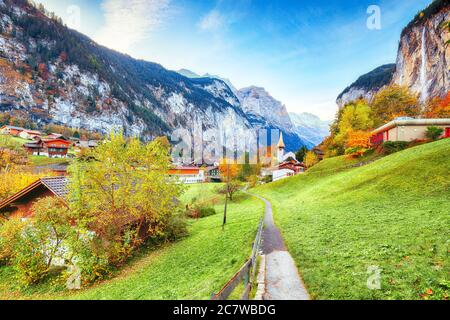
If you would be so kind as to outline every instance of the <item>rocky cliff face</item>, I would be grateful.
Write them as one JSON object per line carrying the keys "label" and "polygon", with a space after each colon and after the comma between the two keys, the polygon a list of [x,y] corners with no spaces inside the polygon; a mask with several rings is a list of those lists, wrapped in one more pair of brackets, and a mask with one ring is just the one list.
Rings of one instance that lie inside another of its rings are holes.
{"label": "rocky cliff face", "polygon": [[252,86],[237,91],[237,95],[241,103],[241,107],[246,114],[253,127],[260,129],[271,129],[280,130],[283,134],[284,139],[286,146],[286,150],[295,152],[304,145],[310,148],[314,146],[315,144],[303,138],[301,133],[297,132],[288,112],[285,105],[271,96],[264,88]]}
{"label": "rocky cliff face", "polygon": [[260,120],[264,122],[263,125],[267,127],[276,127],[283,128],[288,131],[292,131],[293,126],[285,105],[275,99],[263,88],[253,86],[239,90],[238,91],[238,97],[241,102],[241,106],[243,110],[248,116],[256,121]]}
{"label": "rocky cliff face", "polygon": [[146,139],[180,130],[187,135],[194,135],[195,130],[207,132],[202,139],[210,139],[216,129],[222,129],[225,135],[232,137],[243,135],[245,131],[252,128],[250,121],[240,107],[240,101],[222,80],[209,78],[190,79],[175,72],[169,71],[157,64],[134,59],[98,45],[88,38],[63,26],[56,18],[50,18],[23,0],[0,0],[0,111],[26,113],[37,123],[54,123],[106,133],[114,129],[121,128],[129,135],[138,135]]}
{"label": "rocky cliff face", "polygon": [[422,103],[437,96],[444,96],[450,89],[450,46],[444,45],[450,38],[449,32],[442,28],[443,21],[450,21],[450,0],[436,0],[427,8],[413,19],[403,31],[401,35],[396,65],[384,65],[363,76],[341,93],[336,102],[341,108],[347,103],[362,97],[370,101],[379,90],[386,85],[393,83],[409,87],[411,91],[417,93]]}
{"label": "rocky cliff face", "polygon": [[398,55],[396,71],[394,75],[393,82],[400,85],[406,85],[413,91],[418,93],[422,102],[426,102],[429,98],[445,95],[450,89],[450,46],[445,46],[445,42],[450,39],[449,32],[442,29],[443,22],[450,20],[450,4],[449,2],[430,17],[421,19],[419,18],[404,30],[401,38]]}
{"label": "rocky cliff face", "polygon": [[[310,114],[289,114],[286,108],[282,103],[271,96],[264,88],[253,86],[237,90],[229,80],[220,77],[207,74],[200,76],[192,71],[183,69],[178,71],[181,74],[194,79],[207,77],[224,81],[236,96],[240,103],[240,106],[253,128],[260,129],[273,129],[282,131],[288,151],[296,151],[303,145],[310,148],[320,143],[328,133],[328,125],[323,123],[318,117]],[[292,117],[295,117],[296,123]]]}

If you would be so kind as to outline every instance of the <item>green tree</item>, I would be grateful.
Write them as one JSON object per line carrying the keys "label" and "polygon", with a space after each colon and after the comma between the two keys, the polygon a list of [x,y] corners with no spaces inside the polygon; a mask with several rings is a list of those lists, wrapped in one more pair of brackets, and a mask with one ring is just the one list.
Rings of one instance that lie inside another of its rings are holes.
{"label": "green tree", "polygon": [[25,225],[25,222],[18,218],[12,218],[0,223],[0,263],[4,263],[9,264],[14,256],[14,251],[16,243],[18,242],[22,231]]}
{"label": "green tree", "polygon": [[45,248],[45,253],[48,270],[50,268],[55,258],[65,259],[64,252],[62,249],[64,241],[69,237],[73,230],[71,223],[71,216],[69,208],[58,198],[48,197],[40,200],[34,204],[33,209],[34,214],[33,223],[36,232]]}
{"label": "green tree", "polygon": [[303,162],[307,152],[310,150],[304,146],[302,146],[296,153],[296,158],[299,162]]}
{"label": "green tree", "polygon": [[33,210],[34,214],[33,219],[25,222],[18,219],[12,219],[7,221],[0,229],[0,259],[8,262],[13,265],[17,279],[20,284],[25,286],[36,283],[46,276],[51,269],[53,262],[58,258],[64,261],[67,253],[64,247],[64,242],[75,232],[70,219],[69,210],[59,199],[47,197],[40,200],[33,206]]}
{"label": "green tree", "polygon": [[426,137],[434,141],[438,140],[441,135],[443,134],[444,130],[443,128],[438,127],[434,126],[430,126],[429,128],[428,126],[426,133]]}
{"label": "green tree", "polygon": [[[450,21],[445,21],[442,25],[442,27],[445,32],[450,33]],[[446,46],[450,45],[450,39],[445,42]]]}

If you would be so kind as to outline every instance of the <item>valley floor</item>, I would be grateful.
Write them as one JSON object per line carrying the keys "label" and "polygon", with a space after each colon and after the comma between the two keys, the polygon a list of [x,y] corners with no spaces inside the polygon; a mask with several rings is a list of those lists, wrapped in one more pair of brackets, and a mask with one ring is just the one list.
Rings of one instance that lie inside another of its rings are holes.
{"label": "valley floor", "polygon": [[[252,191],[270,200],[273,205],[275,220],[281,230],[289,251],[294,258],[312,299],[447,299],[450,283],[448,279],[449,269],[448,246],[450,219],[450,157],[450,138],[400,152],[361,167],[347,169],[348,163],[344,158],[335,158],[326,160],[312,169],[307,174],[260,187]],[[377,286],[378,273],[381,283],[378,291]]]}

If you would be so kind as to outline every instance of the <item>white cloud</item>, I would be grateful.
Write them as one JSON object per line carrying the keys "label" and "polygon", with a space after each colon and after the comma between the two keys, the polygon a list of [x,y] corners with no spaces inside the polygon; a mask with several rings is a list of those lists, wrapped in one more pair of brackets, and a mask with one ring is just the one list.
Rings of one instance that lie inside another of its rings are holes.
{"label": "white cloud", "polygon": [[215,31],[221,29],[225,26],[225,18],[218,10],[214,9],[213,9],[200,20],[199,25],[198,25],[201,30],[206,31]]}
{"label": "white cloud", "polygon": [[105,23],[95,36],[95,40],[101,44],[119,51],[124,52],[129,51],[130,47],[139,42],[147,38],[151,32],[159,26],[167,15],[170,2],[170,0],[104,0],[101,5],[104,13]]}

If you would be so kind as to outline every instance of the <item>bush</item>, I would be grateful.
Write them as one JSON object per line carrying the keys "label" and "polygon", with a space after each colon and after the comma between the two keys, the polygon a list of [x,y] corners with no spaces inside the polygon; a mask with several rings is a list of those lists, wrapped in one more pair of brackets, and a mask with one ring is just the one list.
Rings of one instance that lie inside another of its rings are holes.
{"label": "bush", "polygon": [[198,219],[208,217],[216,214],[216,212],[214,208],[203,204],[199,205],[198,203],[191,208],[188,208],[187,215],[191,218]]}
{"label": "bush", "polygon": [[405,141],[386,141],[388,142],[384,142],[382,146],[382,153],[386,154],[387,155],[395,153],[406,149],[409,147],[409,143]]}
{"label": "bush", "polygon": [[247,180],[249,187],[252,188],[256,187],[257,183],[258,185],[259,179],[257,175],[252,175],[248,177]]}
{"label": "bush", "polygon": [[183,215],[179,214],[172,216],[171,219],[170,218],[166,227],[166,241],[175,241],[180,239],[188,235],[188,232],[186,219]]}
{"label": "bush", "polygon": [[20,235],[25,225],[26,224],[19,219],[10,219],[0,225],[0,264],[10,264],[14,256],[14,248],[20,237]]}
{"label": "bush", "polygon": [[216,214],[216,210],[212,207],[205,207],[200,209],[200,218],[208,217]]}
{"label": "bush", "polygon": [[444,130],[443,128],[438,127],[434,126],[430,126],[429,128],[428,126],[426,133],[426,137],[434,141],[438,140],[441,135],[443,134]]}
{"label": "bush", "polygon": [[62,202],[55,198],[46,197],[40,200],[33,206],[34,218],[23,223],[20,219],[11,219],[4,223],[0,229],[0,259],[12,265],[17,279],[20,284],[25,286],[37,283],[47,275],[51,269],[53,265],[61,266],[65,261],[67,253],[64,241],[74,232],[69,219],[69,211]]}
{"label": "bush", "polygon": [[71,262],[80,270],[81,276],[81,284],[84,285],[92,283],[98,280],[104,279],[108,277],[112,274],[112,268],[110,267],[108,258],[97,239],[90,235],[89,232],[82,232],[82,234],[69,240],[69,246],[73,257]]}
{"label": "bush", "polygon": [[49,273],[49,268],[46,257],[44,253],[45,249],[42,242],[42,239],[30,223],[24,229],[18,240],[14,245],[14,254],[12,260],[13,267],[15,271],[17,279],[20,285],[26,286],[37,283],[45,277]]}

